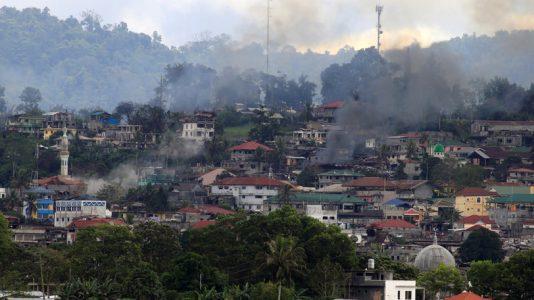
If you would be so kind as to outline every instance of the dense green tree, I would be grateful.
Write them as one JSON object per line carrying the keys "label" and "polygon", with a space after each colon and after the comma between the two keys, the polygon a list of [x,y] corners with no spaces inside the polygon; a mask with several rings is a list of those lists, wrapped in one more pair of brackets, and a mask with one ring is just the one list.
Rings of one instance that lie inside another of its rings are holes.
{"label": "dense green tree", "polygon": [[125,198],[127,202],[140,202],[145,204],[150,211],[159,212],[166,210],[168,207],[168,202],[167,200],[168,196],[167,192],[163,186],[159,186],[148,184],[149,185],[142,186],[135,188],[130,189],[127,194]]}
{"label": "dense green tree", "polygon": [[137,242],[140,246],[141,251],[144,260],[158,272],[160,273],[167,270],[170,266],[169,261],[171,261],[179,255],[181,251],[180,239],[179,232],[171,227],[153,222],[148,222],[136,226],[134,229],[134,235]]}
{"label": "dense green tree", "polygon": [[434,297],[439,292],[443,298],[444,295],[440,293],[446,293],[456,294],[461,292],[466,286],[465,279],[459,271],[459,270],[454,267],[449,267],[442,264],[434,270],[427,272],[422,273],[418,276],[417,281],[417,285],[425,288],[426,294],[430,297]]}
{"label": "dense green tree", "polygon": [[140,247],[135,241],[135,236],[126,226],[115,226],[103,225],[96,227],[92,227],[80,230],[77,234],[77,239],[69,253],[69,258],[72,264],[72,276],[79,277],[85,280],[94,279],[101,281],[108,279],[118,282],[126,277],[129,269],[134,268],[141,262],[142,255]]}
{"label": "dense green tree", "polygon": [[249,132],[249,136],[252,140],[256,140],[262,142],[271,141],[275,140],[276,136],[278,136],[280,128],[279,124],[275,121],[270,119],[270,113],[264,110],[258,110],[256,113],[256,117],[254,123],[254,125]]}
{"label": "dense green tree", "polygon": [[499,291],[502,287],[500,277],[502,265],[500,264],[496,264],[490,261],[476,261],[471,263],[468,271],[467,272],[467,280],[471,283],[473,292],[477,293],[477,294],[495,299]]}
{"label": "dense green tree", "polygon": [[223,273],[217,268],[209,263],[208,259],[205,257],[195,253],[189,252],[181,255],[171,264],[170,271],[163,274],[162,280],[164,285],[167,290],[184,291],[201,291],[203,287],[221,289],[226,285],[228,280],[227,275]]}
{"label": "dense green tree", "polygon": [[83,280],[80,278],[76,278],[68,281],[62,286],[58,294],[61,299],[71,299],[75,300],[82,299],[118,299],[121,293],[120,290],[120,286],[119,286],[111,280],[107,279],[100,281],[96,279],[87,280]]}
{"label": "dense green tree", "polygon": [[504,257],[504,252],[502,248],[502,243],[498,234],[485,228],[479,228],[469,234],[468,238],[463,242],[459,249],[460,259],[465,262],[484,260],[489,260],[495,262],[501,261]]}
{"label": "dense green tree", "polygon": [[8,227],[8,223],[4,216],[0,213],[0,271],[4,269],[2,268],[4,261],[9,258],[9,254],[11,251],[13,246],[12,243],[11,237],[11,233]]}
{"label": "dense green tree", "polygon": [[136,108],[134,103],[132,102],[121,102],[115,107],[114,114],[115,114],[119,116],[119,118],[123,118],[129,121]]}
{"label": "dense green tree", "polygon": [[22,103],[18,106],[18,110],[23,112],[27,114],[40,114],[39,104],[43,99],[40,91],[36,88],[30,87],[26,87],[22,92],[19,98]]}
{"label": "dense green tree", "polygon": [[390,257],[380,255],[375,257],[376,269],[380,270],[393,272],[394,280],[413,280],[417,279],[419,272],[417,268],[412,265],[401,262],[393,261]]}
{"label": "dense green tree", "polygon": [[129,124],[142,125],[143,132],[148,133],[161,133],[165,132],[166,128],[166,115],[164,110],[160,107],[155,106],[146,104],[148,105],[142,105],[137,107],[135,111],[131,115],[129,120]]}
{"label": "dense green tree", "polygon": [[508,294],[511,299],[534,299],[534,286],[532,283],[532,278],[534,278],[534,250],[530,249],[531,250],[521,251],[511,256],[509,260],[502,264],[501,277],[502,291],[507,294]]}
{"label": "dense green tree", "polygon": [[96,195],[98,199],[105,200],[109,203],[117,203],[123,200],[126,194],[126,192],[124,189],[120,184],[116,183],[110,183],[102,186],[98,191]]}
{"label": "dense green tree", "polygon": [[164,292],[163,287],[161,283],[157,273],[151,270],[149,263],[145,265],[136,266],[132,268],[128,268],[129,270],[122,288],[123,292],[122,294],[129,298],[130,297],[136,299],[157,299],[161,298]]}
{"label": "dense green tree", "polygon": [[263,299],[267,300],[288,299],[295,299],[295,293],[294,289],[282,286],[280,289],[279,284],[271,282],[260,282],[252,286],[251,290],[250,299]]}

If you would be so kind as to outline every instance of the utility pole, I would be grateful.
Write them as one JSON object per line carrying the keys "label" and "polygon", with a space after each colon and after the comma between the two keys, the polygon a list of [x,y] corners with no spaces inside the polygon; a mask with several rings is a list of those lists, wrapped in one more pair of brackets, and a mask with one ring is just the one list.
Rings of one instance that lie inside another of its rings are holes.
{"label": "utility pole", "polygon": [[383,10],[383,6],[379,4],[377,4],[375,10],[377,14],[377,50],[380,54],[381,41],[380,40],[381,35],[383,34],[381,22],[381,15]]}

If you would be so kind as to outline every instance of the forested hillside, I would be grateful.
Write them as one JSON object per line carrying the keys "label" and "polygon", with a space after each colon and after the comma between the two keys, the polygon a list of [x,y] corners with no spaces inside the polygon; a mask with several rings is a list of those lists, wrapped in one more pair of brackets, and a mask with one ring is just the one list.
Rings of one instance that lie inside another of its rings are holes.
{"label": "forested hillside", "polygon": [[[185,93],[189,97],[169,103],[171,108],[180,108],[180,102],[194,99],[183,106],[191,108],[190,103],[213,103],[213,99],[224,102],[243,101],[256,102],[260,92],[258,87],[244,82],[258,81],[261,74],[247,69],[263,70],[265,66],[264,49],[259,43],[241,44],[224,35],[206,38],[177,47],[169,47],[161,43],[161,38],[156,32],[152,36],[129,31],[126,23],[107,25],[94,13],[85,13],[78,19],[72,17],[62,20],[53,16],[53,12],[31,8],[21,10],[5,7],[0,9],[0,86],[4,87],[9,107],[16,107],[21,91],[27,86],[38,88],[43,96],[42,107],[46,109],[59,105],[74,109],[99,106],[109,110],[119,102],[128,101],[144,103],[156,97],[155,90],[168,64],[185,63],[197,64],[197,74],[208,75],[192,83],[174,84],[180,89],[184,86],[196,89]],[[534,58],[534,30],[508,33],[504,32],[491,36],[466,36],[435,44],[428,48],[417,48],[389,51],[385,55],[389,61],[402,65],[410,64],[417,67],[418,61],[426,62],[430,56],[437,62],[457,69],[443,75],[454,76],[454,81],[468,81],[474,78],[501,76],[526,87],[534,80],[533,66]],[[272,73],[277,75],[281,84],[289,87],[297,82],[301,74],[321,87],[320,73],[331,65],[350,62],[357,51],[349,46],[334,54],[309,52],[301,53],[289,45],[272,50],[271,65]],[[204,83],[209,84],[206,88],[210,93],[195,91],[202,88]],[[420,59],[420,53],[426,59]],[[229,65],[235,69],[228,70]]]}

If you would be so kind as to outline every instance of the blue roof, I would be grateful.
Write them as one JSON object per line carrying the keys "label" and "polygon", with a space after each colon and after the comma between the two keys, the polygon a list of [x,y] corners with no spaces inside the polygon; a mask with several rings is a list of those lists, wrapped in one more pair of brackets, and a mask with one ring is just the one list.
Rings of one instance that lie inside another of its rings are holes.
{"label": "blue roof", "polygon": [[397,198],[393,199],[392,199],[384,203],[384,205],[400,206],[411,206],[410,203],[407,202]]}
{"label": "blue roof", "polygon": [[53,204],[53,200],[51,199],[37,199],[37,204]]}

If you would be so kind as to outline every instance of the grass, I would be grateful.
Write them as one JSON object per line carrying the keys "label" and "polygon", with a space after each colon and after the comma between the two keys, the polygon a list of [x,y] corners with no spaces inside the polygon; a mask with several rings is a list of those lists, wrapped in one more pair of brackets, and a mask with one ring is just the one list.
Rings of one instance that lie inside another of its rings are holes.
{"label": "grass", "polygon": [[225,139],[230,141],[235,140],[244,139],[247,137],[250,130],[253,126],[254,125],[250,123],[244,125],[233,127],[228,127],[224,128],[224,132],[223,136]]}

